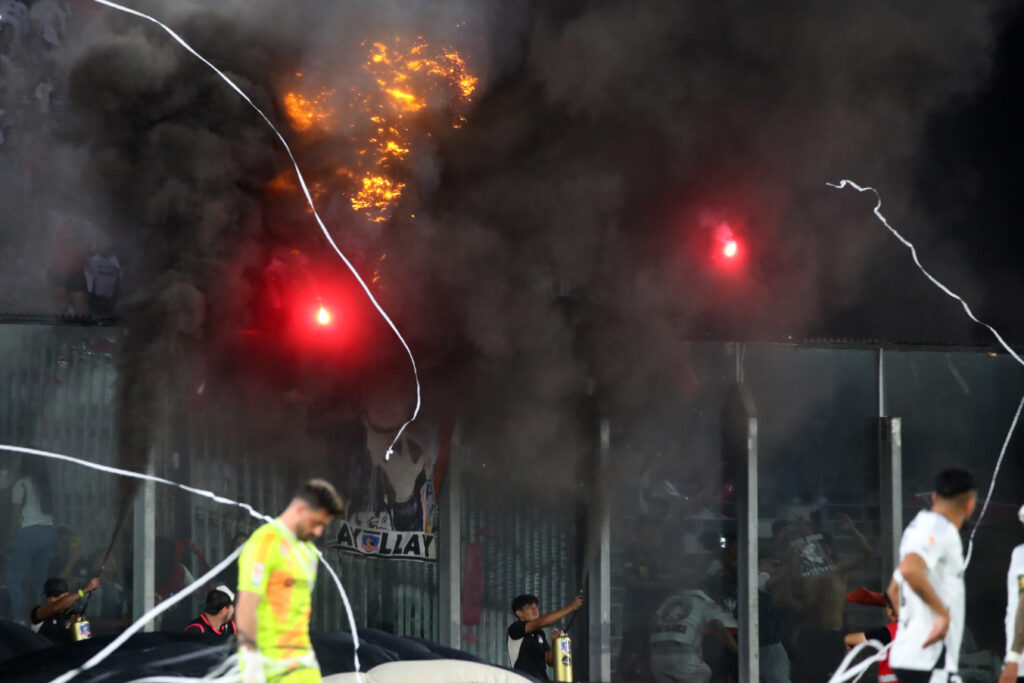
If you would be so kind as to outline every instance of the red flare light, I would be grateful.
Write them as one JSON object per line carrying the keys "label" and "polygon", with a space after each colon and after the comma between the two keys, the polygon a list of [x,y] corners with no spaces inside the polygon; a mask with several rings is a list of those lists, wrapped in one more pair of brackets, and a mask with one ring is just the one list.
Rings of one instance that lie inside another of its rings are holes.
{"label": "red flare light", "polygon": [[738,245],[737,240],[731,239],[726,241],[723,247],[723,254],[725,257],[730,259],[735,258],[738,253]]}
{"label": "red flare light", "polygon": [[330,324],[332,318],[330,313],[324,306],[320,306],[320,307],[316,315],[316,320],[319,325],[325,326]]}

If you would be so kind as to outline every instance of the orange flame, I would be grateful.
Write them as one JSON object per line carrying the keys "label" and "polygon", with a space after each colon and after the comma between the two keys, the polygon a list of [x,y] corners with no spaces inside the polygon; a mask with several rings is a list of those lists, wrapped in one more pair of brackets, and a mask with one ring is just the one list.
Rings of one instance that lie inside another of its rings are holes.
{"label": "orange flame", "polygon": [[[363,70],[377,89],[364,92],[352,89],[348,108],[363,113],[365,126],[348,125],[353,132],[363,130],[367,136],[357,151],[358,158],[353,168],[339,167],[335,177],[350,184],[349,201],[354,210],[361,212],[374,222],[383,222],[389,219],[406,186],[398,177],[404,173],[404,164],[411,150],[411,128],[407,116],[429,109],[448,111],[453,129],[466,121],[460,111],[470,100],[479,80],[470,73],[464,59],[453,48],[434,49],[420,36],[405,50],[397,37],[391,46],[383,42],[372,42]],[[298,132],[329,131],[335,125],[334,90],[325,89],[315,95],[288,92],[284,98],[284,107],[293,128]],[[273,185],[280,190],[284,183]]]}
{"label": "orange flame", "polygon": [[293,128],[300,132],[305,132],[315,125],[323,127],[330,122],[334,114],[334,110],[326,104],[329,98],[333,95],[334,90],[322,92],[312,98],[307,98],[297,93],[290,92],[285,95],[284,102],[286,112],[291,120]]}

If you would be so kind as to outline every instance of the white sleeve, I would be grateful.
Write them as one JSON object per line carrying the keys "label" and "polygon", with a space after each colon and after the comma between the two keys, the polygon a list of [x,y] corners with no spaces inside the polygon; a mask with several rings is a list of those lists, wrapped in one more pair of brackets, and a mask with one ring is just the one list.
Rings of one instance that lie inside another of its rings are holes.
{"label": "white sleeve", "polygon": [[949,552],[947,538],[941,537],[941,531],[933,527],[929,528],[922,528],[926,525],[916,525],[907,531],[901,544],[901,559],[910,554],[916,554],[922,558],[929,570],[934,569],[936,565],[943,555]]}

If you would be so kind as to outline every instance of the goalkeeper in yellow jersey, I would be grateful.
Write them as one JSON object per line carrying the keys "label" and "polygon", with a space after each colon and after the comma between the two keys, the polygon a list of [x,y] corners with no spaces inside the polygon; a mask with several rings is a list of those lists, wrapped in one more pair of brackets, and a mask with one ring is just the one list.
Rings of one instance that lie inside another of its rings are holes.
{"label": "goalkeeper in yellow jersey", "polygon": [[242,678],[245,683],[302,683],[320,682],[321,676],[309,636],[312,591],[317,574],[318,556],[312,540],[321,536],[330,520],[342,512],[342,501],[331,484],[321,479],[312,479],[304,484],[280,516],[256,530],[246,543],[239,560],[236,620],[242,666]]}

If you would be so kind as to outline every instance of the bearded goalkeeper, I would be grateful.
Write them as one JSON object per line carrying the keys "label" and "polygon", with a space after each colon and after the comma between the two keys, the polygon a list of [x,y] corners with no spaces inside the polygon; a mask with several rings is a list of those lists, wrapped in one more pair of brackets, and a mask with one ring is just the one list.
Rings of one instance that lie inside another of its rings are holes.
{"label": "bearded goalkeeper", "polygon": [[312,479],[304,484],[280,516],[256,530],[246,543],[239,560],[239,579],[236,618],[244,683],[318,683],[321,677],[309,635],[312,592],[317,574],[318,556],[312,540],[321,536],[333,517],[342,513],[342,501],[331,484],[321,479]]}

